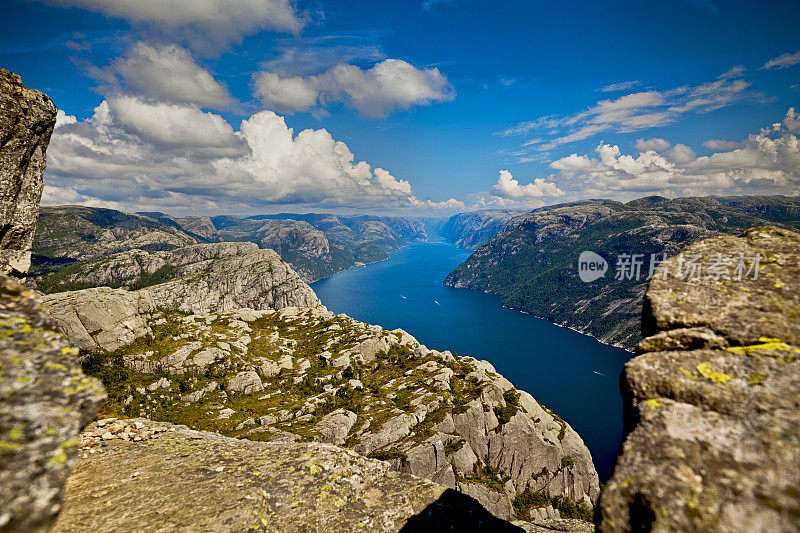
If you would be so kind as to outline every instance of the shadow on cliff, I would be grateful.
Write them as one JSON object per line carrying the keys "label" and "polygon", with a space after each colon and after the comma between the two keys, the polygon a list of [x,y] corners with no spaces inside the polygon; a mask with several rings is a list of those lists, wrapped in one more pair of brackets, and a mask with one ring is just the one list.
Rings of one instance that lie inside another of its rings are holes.
{"label": "shadow on cliff", "polygon": [[457,531],[458,532],[478,531],[491,532],[524,532],[522,528],[516,526],[491,514],[479,503],[471,497],[452,489],[447,489],[439,499],[427,506],[424,510],[410,518],[400,531],[404,533]]}

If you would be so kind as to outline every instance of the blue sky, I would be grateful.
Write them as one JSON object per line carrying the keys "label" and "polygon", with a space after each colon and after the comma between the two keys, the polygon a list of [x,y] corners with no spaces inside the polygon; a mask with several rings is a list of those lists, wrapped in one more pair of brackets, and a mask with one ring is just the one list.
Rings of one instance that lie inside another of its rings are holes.
{"label": "blue sky", "polygon": [[368,1],[208,0],[43,0],[3,0],[4,16],[0,22],[0,65],[21,75],[26,85],[45,91],[63,111],[49,150],[44,203],[73,203],[176,213],[249,213],[287,211],[385,212],[439,214],[486,207],[526,208],[590,197],[629,199],[649,194],[683,195],[797,194],[800,187],[800,116],[800,33],[795,30],[800,11],[798,2],[695,0],[508,2],[473,0]]}

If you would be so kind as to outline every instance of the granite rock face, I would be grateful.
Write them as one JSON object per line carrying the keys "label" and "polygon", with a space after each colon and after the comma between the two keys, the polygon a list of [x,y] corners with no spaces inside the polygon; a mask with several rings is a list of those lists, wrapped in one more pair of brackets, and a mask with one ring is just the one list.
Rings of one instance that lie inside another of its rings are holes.
{"label": "granite rock face", "polygon": [[55,125],[57,111],[50,99],[40,92],[25,87],[20,77],[4,69],[0,69],[0,273],[23,277],[30,267],[31,247],[33,242],[43,185],[43,175],[45,168],[45,152]]}
{"label": "granite rock face", "polygon": [[[156,311],[146,319],[153,333],[109,354],[93,354],[91,364],[100,374],[121,377],[109,383],[108,412],[178,423],[236,438],[281,442],[303,439],[338,444],[369,457],[386,460],[395,470],[424,478],[471,495],[500,519],[557,518],[555,509],[547,515],[545,500],[515,509],[512,503],[519,494],[546,491],[591,509],[599,492],[599,482],[588,449],[568,424],[538,404],[529,394],[517,390],[487,362],[427,349],[403,330],[387,331],[323,309],[289,308],[276,311],[243,309],[191,316],[173,311]],[[172,376],[168,385],[161,376]]]}
{"label": "granite rock face", "polygon": [[[628,434],[612,478],[601,495],[598,517],[600,531],[800,531],[800,307],[800,234],[773,227],[756,227],[737,237],[716,237],[693,244],[668,261],[650,284],[644,303],[643,330],[648,337],[638,347],[643,354],[626,364],[623,379]],[[700,278],[677,277],[678,267],[698,258],[706,268]],[[724,263],[726,257],[734,258],[725,271],[708,265]],[[744,275],[738,279],[739,258],[743,258]]]}
{"label": "granite rock face", "polygon": [[110,289],[105,286],[81,291],[60,293],[44,296],[42,300],[45,308],[68,338],[72,345],[84,351],[96,351],[101,349],[113,351],[151,332],[144,317],[155,308],[151,297],[146,291],[130,292],[120,289]]}
{"label": "granite rock face", "polygon": [[0,531],[45,531],[51,526],[60,510],[64,484],[75,460],[79,433],[94,416],[106,396],[102,385],[95,379],[84,376],[75,358],[77,351],[67,344],[62,334],[56,332],[31,291],[10,278],[0,275]]}
{"label": "granite rock face", "polygon": [[[396,472],[385,462],[365,458],[351,451],[325,444],[281,442],[253,442],[140,419],[135,421],[138,432],[154,429],[156,434],[145,440],[113,438],[91,449],[84,450],[68,483],[65,506],[53,531],[59,533],[93,531],[324,531],[328,532],[463,531],[524,531],[492,516],[473,499],[443,486]],[[102,494],[103,505],[98,505],[98,494]]]}
{"label": "granite rock face", "polygon": [[[238,308],[265,309],[280,309],[286,307],[321,307],[321,303],[313,291],[274,250],[262,250],[252,243],[220,243],[192,247],[176,250],[174,254],[187,254],[184,260],[188,262],[179,268],[180,277],[145,289],[151,296],[156,307],[163,309],[175,308],[192,313],[220,312]],[[222,252],[220,257],[205,260],[202,253],[210,250]],[[235,253],[225,256],[225,249],[235,249]]]}
{"label": "granite rock face", "polygon": [[[99,283],[111,279],[124,279],[131,287],[142,283],[143,279],[157,279],[160,283],[135,291],[100,287],[50,294],[43,297],[44,306],[75,346],[86,351],[112,351],[150,333],[145,316],[158,309],[174,309],[194,313],[221,312],[237,308],[278,309],[285,307],[323,307],[312,290],[273,250],[261,250],[253,243],[218,243],[183,247],[171,251],[151,252],[132,250],[89,263],[94,267],[85,271],[85,276]],[[169,265],[167,282],[155,274],[164,271],[164,266]]]}

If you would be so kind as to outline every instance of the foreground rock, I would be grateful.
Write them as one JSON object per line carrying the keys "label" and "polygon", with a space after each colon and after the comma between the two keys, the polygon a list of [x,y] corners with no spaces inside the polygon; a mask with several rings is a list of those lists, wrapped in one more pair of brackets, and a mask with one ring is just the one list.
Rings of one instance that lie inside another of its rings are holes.
{"label": "foreground rock", "polygon": [[[647,292],[643,329],[647,337],[640,346],[641,355],[626,364],[623,381],[629,432],[613,475],[601,497],[599,518],[601,531],[800,531],[800,310],[800,234],[771,227],[749,229],[742,237],[720,237],[693,244],[667,263],[668,278],[654,277]],[[694,256],[702,258],[733,257],[727,274],[686,281],[675,277],[677,266]],[[735,272],[738,257],[746,258],[744,266],[752,271],[740,281]],[[756,280],[753,259],[760,253]]]}
{"label": "foreground rock", "polygon": [[[108,531],[324,531],[329,532],[374,531],[443,531],[448,530],[523,531],[491,515],[471,498],[445,487],[396,472],[385,462],[368,459],[350,451],[324,444],[284,443],[260,443],[143,420],[107,423],[90,429],[90,435],[110,435],[85,446],[68,484],[65,506],[53,531],[58,532]],[[140,440],[119,437],[123,432],[111,433],[114,426],[150,435]]]}
{"label": "foreground rock", "polygon": [[20,76],[0,68],[0,273],[22,276],[28,271],[40,200],[43,188],[43,175],[45,168],[45,154],[56,120],[56,108],[48,97],[37,91],[29,89],[23,85]]}
{"label": "foreground rock", "polygon": [[389,331],[320,309],[286,308],[279,311],[242,309],[223,313],[193,315],[173,311],[152,313],[146,320],[152,333],[111,353],[89,356],[84,366],[108,384],[111,397],[106,414],[151,418],[217,432],[227,436],[267,441],[317,441],[342,445],[366,456],[386,460],[398,471],[425,478],[471,495],[499,518],[533,520],[588,516],[599,491],[598,479],[587,448],[572,428],[526,393],[517,390],[488,363],[427,349],[402,330]]}
{"label": "foreground rock", "polygon": [[60,509],[64,483],[73,465],[77,450],[79,431],[93,418],[105,396],[103,388],[97,380],[84,376],[74,359],[78,351],[70,348],[61,334],[55,332],[54,325],[45,318],[32,292],[7,276],[0,275],[0,531],[44,531],[51,525]]}

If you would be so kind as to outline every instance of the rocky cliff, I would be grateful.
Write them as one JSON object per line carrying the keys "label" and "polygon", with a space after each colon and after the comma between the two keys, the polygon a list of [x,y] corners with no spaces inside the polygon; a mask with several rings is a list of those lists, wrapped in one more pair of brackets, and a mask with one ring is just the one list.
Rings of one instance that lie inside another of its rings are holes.
{"label": "rocky cliff", "polygon": [[[800,531],[800,316],[800,234],[772,227],[757,227],[739,237],[721,236],[693,244],[663,265],[647,290],[642,324],[645,337],[638,349],[643,354],[627,363],[622,380],[628,433],[613,475],[601,497],[598,516],[600,531]],[[685,264],[699,259],[703,269],[698,276],[686,276]]]}
{"label": "rocky cliff", "polygon": [[27,272],[30,265],[31,249],[43,186],[43,175],[45,168],[45,154],[56,120],[56,108],[48,97],[37,91],[29,89],[23,85],[20,77],[0,68],[0,273],[20,276]]}
{"label": "rocky cliff", "polygon": [[215,243],[188,246],[166,251],[131,250],[65,268],[43,280],[31,279],[28,284],[49,294],[66,291],[94,287],[106,287],[132,289],[149,288],[157,306],[163,308],[176,307],[198,313],[214,310],[227,310],[235,307],[266,308],[278,308],[286,306],[319,306],[319,302],[313,292],[275,251],[259,249],[254,243]]}
{"label": "rocky cliff", "polygon": [[[199,313],[220,312],[242,307],[257,309],[278,309],[298,306],[316,308],[323,306],[314,293],[273,250],[261,250],[253,243],[219,243],[185,247],[166,252],[129,251],[84,264],[80,279],[93,281],[97,285],[110,284],[110,280],[124,280],[128,287],[148,286],[133,292],[118,288],[100,287],[50,294],[43,297],[44,306],[77,348],[87,351],[114,350],[151,332],[143,316],[158,309]],[[64,281],[65,285],[75,282],[68,276]]]}
{"label": "rocky cliff", "polygon": [[287,308],[277,311],[234,310],[229,312],[198,315],[175,312],[153,312],[145,317],[150,333],[125,347],[91,356],[83,363],[88,372],[103,379],[110,392],[107,414],[139,416],[181,424],[234,437],[268,441],[319,441],[348,447],[363,455],[388,461],[396,470],[431,480],[473,496],[499,518],[545,519],[587,517],[600,489],[589,451],[571,427],[523,391],[518,391],[488,363],[429,350],[402,330],[388,331],[319,309]]}
{"label": "rocky cliff", "polygon": [[461,213],[449,218],[440,231],[441,235],[461,248],[475,249],[501,234],[507,228],[509,221],[515,217],[525,214],[527,212],[520,210],[483,210],[465,213]]}
{"label": "rocky cliff", "polygon": [[[800,199],[784,197],[716,198],[686,198],[671,200],[656,196],[625,203],[610,201],[587,201],[541,208],[511,220],[503,233],[479,248],[469,259],[448,275],[444,283],[449,286],[479,289],[499,296],[504,304],[596,337],[602,341],[632,350],[641,339],[640,330],[641,305],[651,267],[691,243],[713,235],[742,233],[745,229],[769,223],[778,223],[788,228],[800,225]],[[580,279],[577,267],[579,255],[589,250],[600,255],[607,264],[605,275],[588,283]]]}

